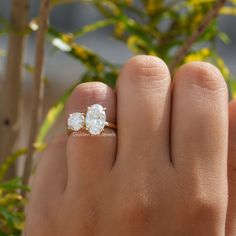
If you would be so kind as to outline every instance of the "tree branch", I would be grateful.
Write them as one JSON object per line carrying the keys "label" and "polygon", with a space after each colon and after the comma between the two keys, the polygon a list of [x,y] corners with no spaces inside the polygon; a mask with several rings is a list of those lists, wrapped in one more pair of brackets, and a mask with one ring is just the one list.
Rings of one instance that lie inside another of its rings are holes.
{"label": "tree branch", "polygon": [[35,150],[34,147],[34,143],[36,139],[37,133],[41,119],[43,105],[44,83],[42,73],[43,75],[44,60],[44,56],[45,36],[47,31],[48,25],[48,20],[50,8],[50,0],[41,0],[40,14],[39,21],[39,29],[37,35],[36,51],[35,60],[34,82],[33,95],[32,109],[31,118],[30,132],[28,146],[28,152],[26,156],[23,177],[23,184],[28,184],[31,172],[32,166],[33,155]]}
{"label": "tree branch", "polygon": [[218,0],[212,10],[209,11],[199,26],[196,30],[183,45],[177,52],[176,55],[170,65],[170,70],[172,75],[173,74],[175,69],[178,65],[184,58],[192,46],[205,31],[209,25],[218,15],[220,10],[224,5],[227,1],[228,0]]}
{"label": "tree branch", "polygon": [[[5,71],[4,87],[3,92],[3,113],[1,118],[0,127],[1,136],[0,149],[1,149],[0,156],[0,165],[5,161],[6,157],[10,155],[13,151],[14,145],[18,137],[20,128],[20,114],[22,99],[22,66],[25,41],[25,31],[27,27],[28,4],[28,0],[13,0],[12,3],[10,24],[12,28],[11,32],[9,34],[9,40],[7,60]],[[9,170],[8,178],[15,176],[15,170],[14,166]]]}

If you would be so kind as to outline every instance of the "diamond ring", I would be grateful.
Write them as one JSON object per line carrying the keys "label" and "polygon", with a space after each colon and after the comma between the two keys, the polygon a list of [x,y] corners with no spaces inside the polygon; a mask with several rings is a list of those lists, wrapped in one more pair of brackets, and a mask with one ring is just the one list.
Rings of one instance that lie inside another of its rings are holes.
{"label": "diamond ring", "polygon": [[84,113],[76,112],[69,115],[67,122],[68,130],[68,134],[71,134],[72,132],[76,132],[82,129],[86,129],[91,135],[98,135],[102,133],[104,131],[105,127],[107,127],[115,129],[117,128],[115,124],[106,121],[106,108],[98,104],[94,104],[94,105],[88,107],[86,114]]}

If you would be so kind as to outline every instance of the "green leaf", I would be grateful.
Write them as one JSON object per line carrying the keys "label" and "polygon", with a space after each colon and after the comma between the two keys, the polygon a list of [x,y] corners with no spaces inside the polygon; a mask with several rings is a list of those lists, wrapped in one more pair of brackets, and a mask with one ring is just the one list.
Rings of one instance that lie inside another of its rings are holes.
{"label": "green leaf", "polygon": [[96,22],[92,24],[87,25],[83,27],[79,30],[72,33],[75,38],[78,37],[84,36],[84,35],[99,29],[106,27],[110,25],[114,25],[116,22],[116,20],[114,19],[108,19],[110,18],[102,20]]}
{"label": "green leaf", "polygon": [[61,5],[75,3],[80,1],[78,0],[52,0],[51,3],[51,8],[57,7],[57,6]]}
{"label": "green leaf", "polygon": [[37,136],[36,141],[34,145],[37,150],[43,150],[45,146],[45,138],[48,133],[50,129],[53,125],[61,113],[64,108],[66,102],[73,89],[79,83],[76,83],[76,85],[74,85],[65,92],[63,96],[61,96],[54,106],[51,107],[47,113],[45,118],[40,128]]}
{"label": "green leaf", "polygon": [[13,163],[20,157],[27,153],[27,149],[23,148],[8,156],[4,162],[0,167],[0,181],[3,180],[5,175]]}
{"label": "green leaf", "polygon": [[0,189],[2,189],[7,192],[14,192],[18,190],[27,190],[28,192],[29,188],[30,187],[22,185],[22,183],[21,178],[15,178],[13,179],[12,179],[6,182],[0,183]]}
{"label": "green leaf", "polygon": [[230,39],[228,35],[227,34],[223,32],[219,32],[218,35],[218,36],[222,42],[226,44],[230,43]]}
{"label": "green leaf", "polygon": [[230,79],[227,81],[228,85],[229,85],[231,98],[234,99],[236,98],[236,80],[234,79]]}
{"label": "green leaf", "polygon": [[232,7],[226,6],[222,8],[220,12],[222,15],[232,15],[236,16],[236,7]]}

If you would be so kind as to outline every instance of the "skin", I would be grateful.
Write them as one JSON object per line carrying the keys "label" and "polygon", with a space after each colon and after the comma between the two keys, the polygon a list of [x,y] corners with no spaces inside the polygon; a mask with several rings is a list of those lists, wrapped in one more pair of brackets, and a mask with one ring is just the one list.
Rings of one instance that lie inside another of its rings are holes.
{"label": "skin", "polygon": [[227,218],[226,231],[226,235],[227,235],[231,236],[236,235],[236,200],[235,202],[236,196],[236,100],[234,100],[229,103],[229,140],[228,161],[228,182],[229,194],[228,205]]}
{"label": "skin", "polygon": [[[151,56],[136,56],[128,61],[122,70],[117,83],[116,93],[102,83],[87,83],[79,85],[68,100],[66,119],[71,112],[81,111],[85,112],[89,105],[98,103],[107,108],[107,120],[118,125],[117,135],[109,136],[60,136],[48,146],[40,163],[35,177],[29,206],[27,210],[26,236],[47,236],[51,235],[64,236],[93,236],[144,236],[196,236],[232,236],[236,234],[236,195],[236,150],[235,146],[236,136],[236,101],[228,103],[227,87],[219,70],[208,63],[196,62],[182,66],[176,73],[172,84],[167,66],[162,60]],[[229,146],[228,143],[228,123],[230,123]],[[107,129],[107,133],[112,131]]]}

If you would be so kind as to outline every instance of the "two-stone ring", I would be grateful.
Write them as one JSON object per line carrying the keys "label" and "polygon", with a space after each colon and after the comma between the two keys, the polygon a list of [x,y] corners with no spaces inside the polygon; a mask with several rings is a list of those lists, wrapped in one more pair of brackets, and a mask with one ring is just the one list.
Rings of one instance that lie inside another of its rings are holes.
{"label": "two-stone ring", "polygon": [[92,135],[98,135],[102,133],[104,131],[105,127],[110,127],[108,128],[116,129],[116,125],[112,123],[106,121],[106,108],[98,104],[94,104],[94,105],[88,107],[86,113],[76,112],[69,115],[67,122],[68,134],[72,134],[71,133],[80,131],[81,129],[85,129]]}

